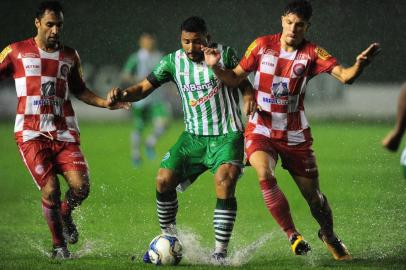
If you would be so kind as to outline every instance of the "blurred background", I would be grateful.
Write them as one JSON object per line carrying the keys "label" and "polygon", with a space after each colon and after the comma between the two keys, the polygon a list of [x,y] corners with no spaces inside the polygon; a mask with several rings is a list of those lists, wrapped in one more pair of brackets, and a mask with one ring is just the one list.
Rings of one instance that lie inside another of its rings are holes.
{"label": "blurred background", "polygon": [[[62,39],[65,44],[77,49],[81,57],[88,86],[103,96],[111,87],[120,85],[120,75],[123,66],[130,54],[138,50],[138,38],[144,31],[156,34],[158,47],[164,54],[180,49],[180,24],[186,18],[192,15],[202,16],[207,22],[213,41],[229,45],[235,48],[241,57],[247,46],[258,36],[279,32],[281,11],[288,1],[236,0],[208,0],[204,1],[190,0],[152,0],[148,1],[128,0],[109,1],[105,0],[70,1],[61,1],[65,9],[65,23]],[[382,52],[354,85],[344,86],[328,75],[321,75],[311,81],[307,90],[306,105],[308,118],[371,120],[385,121],[394,117],[399,88],[406,77],[404,62],[406,58],[406,37],[404,30],[406,19],[406,1],[392,0],[345,1],[335,0],[312,0],[314,10],[311,27],[307,38],[325,48],[345,66],[352,65],[356,56],[372,42],[379,42],[382,46]],[[3,48],[9,44],[35,35],[34,16],[39,0],[3,0],[0,12],[0,47]],[[12,120],[15,115],[16,99],[13,80],[0,82],[0,119],[5,120]],[[78,119],[128,119],[132,116],[126,112],[110,112],[85,105],[74,101]],[[173,86],[168,95],[176,116],[182,116],[176,91]]]}

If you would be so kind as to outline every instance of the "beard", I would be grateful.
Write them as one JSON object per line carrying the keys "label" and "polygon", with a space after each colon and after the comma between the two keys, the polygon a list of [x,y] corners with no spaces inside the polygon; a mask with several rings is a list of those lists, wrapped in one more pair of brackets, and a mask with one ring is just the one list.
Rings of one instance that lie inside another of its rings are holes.
{"label": "beard", "polygon": [[47,48],[58,48],[59,46],[59,37],[48,37],[45,43]]}

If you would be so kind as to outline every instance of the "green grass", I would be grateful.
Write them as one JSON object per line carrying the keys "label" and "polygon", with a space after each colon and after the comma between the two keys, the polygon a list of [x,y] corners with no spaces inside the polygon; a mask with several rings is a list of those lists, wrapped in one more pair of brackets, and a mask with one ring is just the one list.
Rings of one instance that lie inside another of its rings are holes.
{"label": "green grass", "polygon": [[[235,268],[248,269],[406,269],[406,180],[402,177],[399,162],[399,154],[388,153],[380,147],[380,140],[389,129],[389,125],[346,123],[314,123],[312,128],[320,173],[321,190],[326,194],[333,209],[336,230],[356,258],[349,262],[335,262],[317,237],[318,226],[312,218],[307,205],[288,174],[278,167],[276,174],[281,187],[288,198],[296,225],[312,246],[313,253],[305,258],[293,256],[287,241],[265,208],[253,169],[248,167],[238,185],[237,194],[239,212],[230,248],[231,258],[239,251],[245,264]],[[160,232],[155,213],[155,175],[160,161],[146,161],[141,167],[134,169],[129,158],[129,143],[130,123],[81,123],[82,149],[89,163],[91,172],[91,194],[81,208],[74,213],[81,235],[80,243],[70,248],[80,258],[62,262],[50,260],[45,253],[50,251],[50,236],[42,216],[39,193],[21,160],[14,142],[12,124],[2,123],[0,129],[0,269],[155,269],[155,266],[145,265],[141,262],[141,257],[151,239]],[[210,173],[206,173],[186,192],[179,195],[180,207],[178,217],[179,228],[190,239],[187,243],[197,242],[203,253],[208,253],[213,245],[212,215],[215,202],[213,179]],[[162,156],[175,141],[184,128],[182,122],[176,122],[158,143],[158,156]],[[178,269],[218,269],[213,265],[195,264],[185,258]],[[250,245],[255,247],[255,251],[244,253]],[[254,241],[269,239],[261,244]],[[194,247],[185,245],[190,250]],[[135,255],[135,261],[130,260]]]}

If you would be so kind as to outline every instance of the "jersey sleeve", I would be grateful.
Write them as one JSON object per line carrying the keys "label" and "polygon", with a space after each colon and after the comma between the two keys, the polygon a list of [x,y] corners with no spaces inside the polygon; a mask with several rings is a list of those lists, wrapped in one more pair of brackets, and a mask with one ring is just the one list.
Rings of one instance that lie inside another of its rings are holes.
{"label": "jersey sleeve", "polygon": [[163,84],[169,81],[173,80],[174,73],[172,61],[171,63],[171,55],[165,55],[155,67],[151,73],[147,76],[147,80],[155,87],[158,87]]}
{"label": "jersey sleeve", "polygon": [[256,70],[258,65],[258,54],[261,46],[260,41],[260,39],[255,39],[257,40],[253,41],[247,49],[244,55],[239,64],[246,72],[251,72]]}
{"label": "jersey sleeve", "polygon": [[12,65],[11,54],[12,50],[11,46],[6,46],[8,47],[4,48],[0,54],[0,80],[3,80],[9,77],[11,77],[13,68]]}
{"label": "jersey sleeve", "polygon": [[80,58],[77,52],[78,51],[75,51],[75,55],[74,64],[71,69],[68,79],[69,88],[71,89],[74,94],[78,94],[81,93],[86,90],[86,86],[83,77],[83,70],[81,64]]}
{"label": "jersey sleeve", "polygon": [[236,51],[232,48],[230,47],[226,47],[223,54],[223,61],[226,68],[231,69],[235,68],[238,65],[239,61]]}
{"label": "jersey sleeve", "polygon": [[324,49],[318,46],[316,46],[314,50],[315,59],[314,60],[312,68],[310,74],[312,77],[321,73],[330,73],[334,67],[338,65],[336,58],[331,55]]}

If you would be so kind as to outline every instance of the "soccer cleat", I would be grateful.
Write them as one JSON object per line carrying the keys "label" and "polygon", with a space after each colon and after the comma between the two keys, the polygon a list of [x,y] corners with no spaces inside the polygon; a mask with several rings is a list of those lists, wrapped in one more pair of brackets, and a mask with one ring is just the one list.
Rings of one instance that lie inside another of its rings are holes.
{"label": "soccer cleat", "polygon": [[304,240],[303,236],[299,234],[293,234],[290,238],[291,247],[292,251],[295,255],[307,255],[307,253],[311,251],[311,248],[308,242]]}
{"label": "soccer cleat", "polygon": [[321,230],[318,231],[318,236],[322,242],[324,242],[328,249],[332,254],[335,260],[350,260],[353,258],[352,257],[347,248],[344,244],[337,236],[333,235],[330,239],[325,236],[321,233]]}
{"label": "soccer cleat", "polygon": [[214,264],[223,265],[226,263],[227,252],[226,251],[224,252],[214,252],[212,255],[212,260]]}
{"label": "soccer cleat", "polygon": [[71,259],[72,257],[70,251],[66,248],[68,247],[63,246],[57,247],[59,246],[55,247],[54,246],[52,253],[52,258],[55,259],[63,259],[61,260],[67,259]]}
{"label": "soccer cleat", "polygon": [[148,251],[144,254],[143,259],[144,263],[152,263],[149,255]]}
{"label": "soccer cleat", "polygon": [[71,214],[64,216],[62,214],[63,231],[63,235],[66,241],[67,239],[68,243],[73,244],[77,243],[79,238],[79,234],[77,230],[76,226],[73,221]]}

